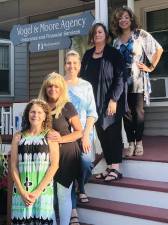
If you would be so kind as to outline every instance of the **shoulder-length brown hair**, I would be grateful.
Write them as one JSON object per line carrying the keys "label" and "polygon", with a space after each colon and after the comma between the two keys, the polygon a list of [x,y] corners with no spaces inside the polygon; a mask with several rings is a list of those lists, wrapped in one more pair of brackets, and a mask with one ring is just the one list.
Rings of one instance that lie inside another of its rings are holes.
{"label": "shoulder-length brown hair", "polygon": [[94,38],[96,31],[98,27],[102,27],[104,31],[106,39],[105,40],[107,44],[109,40],[109,34],[104,24],[102,23],[95,23],[92,27],[89,32],[88,43],[90,45],[94,45],[95,43],[94,42]]}
{"label": "shoulder-length brown hair", "polygon": [[119,26],[119,21],[124,12],[127,12],[129,14],[131,21],[131,28],[130,26],[131,31],[133,31],[137,29],[138,27],[139,29],[139,22],[138,24],[137,19],[135,15],[132,10],[128,7],[127,6],[124,6],[117,8],[114,12],[111,19],[111,28],[112,32],[115,36],[119,36],[121,35],[123,31]]}
{"label": "shoulder-length brown hair", "polygon": [[51,119],[51,113],[49,105],[44,101],[39,99],[34,99],[30,101],[27,105],[24,111],[22,119],[22,132],[27,130],[30,129],[31,123],[30,125],[29,118],[29,113],[33,105],[35,105],[35,104],[41,107],[43,110],[46,116],[45,120],[42,125],[42,129],[44,130],[53,128],[52,127]]}

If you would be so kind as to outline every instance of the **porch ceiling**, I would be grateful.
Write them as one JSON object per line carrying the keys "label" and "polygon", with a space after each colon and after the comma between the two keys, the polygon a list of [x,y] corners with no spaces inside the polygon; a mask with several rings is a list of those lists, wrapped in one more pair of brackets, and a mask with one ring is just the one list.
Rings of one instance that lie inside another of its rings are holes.
{"label": "porch ceiling", "polygon": [[32,0],[0,0],[0,30],[6,30],[6,31],[10,30],[12,25],[18,23],[18,16],[20,19],[20,21],[27,18],[38,15],[42,14],[46,14],[55,11],[59,11],[72,9],[77,7],[82,7],[86,8],[88,6],[92,4],[94,8],[94,0],[90,0],[89,2],[86,2],[79,0]]}

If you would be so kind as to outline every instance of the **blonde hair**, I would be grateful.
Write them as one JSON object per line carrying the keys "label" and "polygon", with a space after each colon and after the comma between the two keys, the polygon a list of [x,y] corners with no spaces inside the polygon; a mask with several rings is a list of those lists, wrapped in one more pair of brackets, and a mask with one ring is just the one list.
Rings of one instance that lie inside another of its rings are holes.
{"label": "blonde hair", "polygon": [[81,63],[81,59],[80,56],[78,52],[74,50],[71,50],[67,52],[65,56],[65,64],[66,62],[68,57],[71,56],[76,56]]}
{"label": "blonde hair", "polygon": [[39,92],[38,98],[39,98],[47,102],[49,101],[46,91],[46,88],[49,86],[55,86],[55,85],[59,87],[61,93],[58,99],[55,103],[55,109],[51,111],[53,116],[54,114],[57,119],[60,114],[61,114],[62,110],[65,105],[69,100],[68,93],[67,85],[62,75],[59,74],[55,72],[51,72],[53,73],[48,74],[46,78],[43,82],[41,88]]}

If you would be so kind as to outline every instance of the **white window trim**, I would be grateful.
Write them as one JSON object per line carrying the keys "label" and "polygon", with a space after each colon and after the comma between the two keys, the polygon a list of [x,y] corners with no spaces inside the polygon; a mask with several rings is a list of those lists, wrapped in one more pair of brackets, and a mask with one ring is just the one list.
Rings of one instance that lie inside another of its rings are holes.
{"label": "white window trim", "polygon": [[161,4],[163,5],[160,4],[152,6],[150,5],[149,7],[145,7],[143,10],[144,14],[143,12],[143,19],[142,17],[143,21],[142,21],[144,29],[147,29],[147,12],[150,12],[160,10],[167,8],[168,8],[168,3],[164,3],[166,4]]}
{"label": "white window trim", "polygon": [[[157,5],[151,6],[151,5],[147,7],[144,7],[143,10],[144,14],[143,12],[142,22],[144,29],[147,29],[147,12],[150,12],[160,10],[167,8],[168,8],[168,3],[160,4],[160,3]],[[156,101],[159,99],[160,99],[160,98],[158,98],[154,97],[156,98],[150,98],[155,100],[155,102],[151,102],[150,106],[168,106],[168,101],[158,102]],[[167,78],[166,76],[165,83],[167,89]],[[158,77],[159,80],[162,77]],[[161,99],[163,99],[165,98],[162,98]],[[154,77],[153,79],[155,79]]]}
{"label": "white window trim", "polygon": [[10,78],[10,94],[4,94],[6,95],[0,94],[0,96],[7,97],[11,96],[12,98],[14,95],[14,47],[13,43],[9,40],[5,39],[0,39],[0,44],[8,44],[10,47],[10,57],[9,55],[10,59],[10,76],[9,74]]}

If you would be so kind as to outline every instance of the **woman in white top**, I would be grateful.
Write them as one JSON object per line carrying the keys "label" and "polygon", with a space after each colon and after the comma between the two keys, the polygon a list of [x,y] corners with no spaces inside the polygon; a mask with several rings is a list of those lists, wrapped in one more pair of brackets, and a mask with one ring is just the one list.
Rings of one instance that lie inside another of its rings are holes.
{"label": "woman in white top", "polygon": [[[131,9],[126,6],[116,9],[113,15],[112,20],[112,28],[113,34],[117,37],[114,41],[114,47],[120,51],[124,58],[126,63],[127,78],[128,88],[128,95],[127,95],[129,110],[124,117],[124,125],[128,140],[129,146],[126,152],[126,156],[131,156],[135,154],[137,156],[143,155],[143,150],[142,139],[144,127],[144,99],[148,105],[149,103],[149,95],[151,91],[150,86],[149,77],[148,73],[152,72],[154,70],[158,63],[162,54],[163,50],[160,44],[146,31],[138,28],[138,24],[135,16]],[[146,63],[147,58],[150,63],[149,67]]]}
{"label": "woman in white top", "polygon": [[[66,71],[65,79],[68,85],[68,91],[70,99],[77,111],[83,127],[83,135],[81,141],[81,172],[78,180],[79,198],[78,198],[80,202],[85,203],[89,201],[89,200],[85,192],[84,186],[87,182],[92,173],[92,169],[93,165],[92,166],[93,150],[93,126],[98,117],[97,115],[95,102],[92,87],[90,83],[78,77],[80,72],[81,64],[79,53],[71,49],[66,55],[65,62],[65,73]],[[75,188],[73,188],[72,193],[72,206],[73,210],[72,211],[71,224],[75,224],[75,225],[79,224],[76,208]]]}

